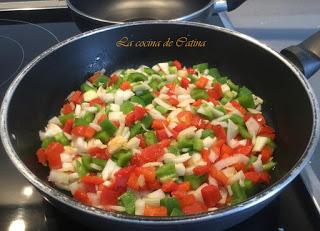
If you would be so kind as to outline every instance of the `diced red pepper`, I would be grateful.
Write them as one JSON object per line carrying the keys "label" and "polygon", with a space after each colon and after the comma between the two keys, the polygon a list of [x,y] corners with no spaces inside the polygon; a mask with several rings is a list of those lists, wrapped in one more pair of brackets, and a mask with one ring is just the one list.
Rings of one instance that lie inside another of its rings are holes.
{"label": "diced red pepper", "polygon": [[168,126],[168,121],[159,119],[154,119],[152,123],[152,128],[156,130],[163,129],[166,127],[164,126]]}
{"label": "diced red pepper", "polygon": [[101,73],[99,72],[94,73],[90,78],[89,76],[89,81],[92,83],[94,83],[97,79],[100,75],[101,77]]}
{"label": "diced red pepper", "polygon": [[83,101],[83,96],[81,91],[75,91],[70,98],[69,101],[74,103],[77,104],[81,104]]}
{"label": "diced red pepper", "polygon": [[176,191],[176,190],[178,186],[178,184],[173,181],[166,181],[168,182],[164,182],[162,185],[162,190],[165,192],[169,192]]}
{"label": "diced red pepper", "polygon": [[244,173],[245,174],[245,178],[250,180],[254,183],[259,183],[263,182],[265,183],[269,183],[270,177],[268,173],[266,172],[260,172],[251,171]]}
{"label": "diced red pepper", "polygon": [[205,205],[210,208],[210,207],[214,207],[218,202],[221,198],[221,194],[220,193],[219,188],[213,185],[208,185],[204,187],[201,190],[202,197]]}
{"label": "diced red pepper", "polygon": [[239,162],[233,165],[233,167],[238,171],[243,170],[241,171],[246,172],[247,168],[246,170],[246,164],[242,162]]}
{"label": "diced red pepper", "polygon": [[103,205],[117,205],[118,203],[118,196],[119,196],[117,192],[106,187],[103,187],[102,192],[101,190],[100,203]]}
{"label": "diced red pepper", "polygon": [[144,108],[139,106],[135,106],[133,111],[128,114],[125,119],[125,123],[127,126],[131,126],[134,122],[140,120],[144,117],[147,112],[148,111]]}
{"label": "diced red pepper", "polygon": [[94,175],[86,175],[88,176],[83,176],[82,178],[82,182],[86,183],[87,184],[92,184],[96,185],[101,184],[104,182],[102,178]]}
{"label": "diced red pepper", "polygon": [[182,208],[187,206],[194,205],[192,204],[196,203],[196,199],[194,195],[192,194],[185,194],[179,197],[178,195],[177,198],[179,201]]}
{"label": "diced red pepper", "polygon": [[195,70],[193,68],[189,67],[187,69],[187,73],[190,74],[195,74]]}
{"label": "diced red pepper", "polygon": [[176,191],[183,191],[185,192],[190,191],[191,187],[191,185],[189,181],[184,181],[186,182],[183,182],[179,184],[178,185],[176,189]]}
{"label": "diced red pepper", "polygon": [[115,75],[112,75],[109,79],[108,86],[112,86],[114,84],[118,82],[119,78],[118,76],[114,74]]}
{"label": "diced red pepper", "polygon": [[210,98],[211,98],[215,100],[219,100],[223,95],[223,93],[221,88],[221,84],[219,83],[215,83],[212,88],[208,90],[209,99]]}
{"label": "diced red pepper", "polygon": [[226,155],[228,157],[234,154],[235,153],[233,149],[226,144],[223,144],[221,147],[221,153],[222,155]]}
{"label": "diced red pepper", "polygon": [[213,131],[216,137],[220,139],[226,140],[227,136],[226,138],[226,133],[224,129],[221,125],[214,125],[213,127]]}
{"label": "diced red pepper", "polygon": [[122,90],[126,90],[131,89],[131,85],[129,81],[125,81],[120,85],[120,89]]}
{"label": "diced red pepper", "polygon": [[110,153],[109,153],[107,148],[102,149],[102,148],[95,147],[88,149],[88,153],[92,156],[97,157],[95,158],[106,160],[110,158]]}
{"label": "diced red pepper", "polygon": [[[135,154],[131,160],[132,165],[133,164],[137,164],[135,165],[140,166],[148,162],[154,162],[159,160],[164,154],[164,144],[160,142],[161,143],[151,145],[142,150],[141,153]],[[164,140],[161,142],[165,141],[167,140]]]}
{"label": "diced red pepper", "polygon": [[67,119],[64,125],[63,130],[65,132],[70,134],[71,133],[74,121],[73,119]]}
{"label": "diced red pepper", "polygon": [[253,116],[256,121],[261,125],[263,126],[266,125],[266,120],[264,116],[260,113],[256,114],[253,115]]}
{"label": "diced red pepper", "polygon": [[275,132],[273,128],[267,125],[265,125],[261,127],[260,128],[258,135],[263,136],[269,137],[269,138],[273,140],[274,138],[275,140]]}
{"label": "diced red pepper", "polygon": [[182,210],[185,215],[189,215],[205,212],[207,211],[207,207],[202,203],[197,201],[192,204],[193,205],[187,205],[189,206],[182,207]]}
{"label": "diced red pepper", "polygon": [[153,167],[137,167],[135,171],[144,176],[146,182],[152,182],[156,180],[156,175],[155,168]]}
{"label": "diced red pepper", "polygon": [[146,182],[146,185],[148,190],[152,190],[153,191],[161,188],[161,183],[157,180],[153,180],[155,181]]}
{"label": "diced red pepper", "polygon": [[90,201],[88,196],[86,192],[82,191],[81,189],[77,189],[74,194],[75,195],[73,195],[75,199],[85,204],[90,204]]}
{"label": "diced red pepper", "polygon": [[182,63],[180,61],[176,60],[175,60],[171,62],[173,63],[172,64],[178,69],[176,70],[181,70],[183,67]]}
{"label": "diced red pepper", "polygon": [[138,177],[139,177],[136,173],[132,172],[134,173],[131,173],[129,177],[127,182],[127,186],[132,189],[137,191],[141,188],[140,187],[138,183]]}
{"label": "diced red pepper", "polygon": [[73,112],[73,108],[71,104],[69,103],[67,103],[63,105],[62,112],[64,114],[68,114],[72,112]]}
{"label": "diced red pepper", "polygon": [[80,136],[84,137],[88,139],[92,138],[95,134],[96,132],[97,131],[92,128],[92,127],[84,125],[79,125],[81,126],[77,126],[72,129],[72,134],[76,136]]}
{"label": "diced red pepper", "polygon": [[44,148],[39,148],[36,153],[37,154],[38,162],[44,165],[46,165],[47,158],[46,157],[46,153]]}
{"label": "diced red pepper", "polygon": [[202,159],[208,163],[210,163],[210,161],[209,157],[210,153],[208,149],[202,149],[201,152]]}
{"label": "diced red pepper", "polygon": [[140,141],[139,143],[139,147],[141,148],[145,148],[146,146],[145,140],[143,135],[142,134],[138,134],[137,137]]}
{"label": "diced red pepper", "polygon": [[119,169],[114,175],[116,175],[115,176],[113,184],[110,187],[110,188],[118,192],[121,192],[126,190],[128,181],[129,178],[131,173],[135,170],[135,167],[133,166],[129,166],[127,167]]}
{"label": "diced red pepper", "polygon": [[196,107],[198,107],[202,104],[202,100],[200,99],[199,99],[195,101],[192,105]]}
{"label": "diced red pepper", "polygon": [[266,145],[265,145],[261,152],[261,159],[263,163],[269,162],[268,161],[272,155],[273,151],[273,150],[270,146]]}
{"label": "diced red pepper", "polygon": [[157,139],[161,141],[162,140],[170,138],[169,137],[165,129],[158,129],[160,130],[156,130],[156,133]]}
{"label": "diced red pepper", "polygon": [[178,124],[175,128],[174,126],[173,130],[179,133],[180,132],[185,129],[189,127],[189,125],[180,123],[181,124]]}
{"label": "diced red pepper", "polygon": [[188,125],[191,125],[193,117],[193,116],[192,112],[188,111],[183,111],[179,113],[178,113],[177,117],[180,123],[190,126]]}
{"label": "diced red pepper", "polygon": [[49,144],[45,151],[46,157],[47,158],[50,169],[57,169],[62,168],[62,164],[60,155],[64,150],[64,149],[63,145],[57,142],[53,142]]}
{"label": "diced red pepper", "polygon": [[247,110],[238,103],[238,102],[234,100],[230,102],[234,108],[235,108],[244,115],[247,113]]}
{"label": "diced red pepper", "polygon": [[239,146],[235,149],[235,153],[241,153],[239,154],[249,155],[252,151],[253,146],[250,142],[250,144],[248,144],[244,146]]}
{"label": "diced red pepper", "polygon": [[104,106],[105,104],[105,103],[101,98],[97,97],[97,98],[91,100],[89,103],[90,106],[93,106],[97,104],[98,105]]}
{"label": "diced red pepper", "polygon": [[174,82],[170,82],[172,83],[168,83],[165,85],[169,90],[169,92],[174,92],[176,85],[176,83]]}
{"label": "diced red pepper", "polygon": [[208,79],[204,77],[200,77],[195,83],[196,87],[199,88],[205,88],[205,87],[207,84],[209,80]]}
{"label": "diced red pepper", "polygon": [[206,174],[210,172],[210,167],[207,165],[198,165],[200,166],[196,166],[193,170],[193,173],[196,175],[200,176]]}
{"label": "diced red pepper", "polygon": [[179,102],[176,98],[170,97],[171,98],[167,99],[168,103],[173,106],[177,106],[179,103]]}
{"label": "diced red pepper", "polygon": [[156,206],[146,205],[144,209],[144,216],[167,216],[167,214],[168,212],[166,207],[162,206]]}
{"label": "diced red pepper", "polygon": [[218,170],[214,167],[212,165],[211,171],[210,169],[210,174],[213,178],[217,180],[218,182],[219,183],[225,186],[228,185],[228,178],[223,172]]}
{"label": "diced red pepper", "polygon": [[190,81],[188,78],[184,77],[183,76],[180,82],[181,87],[185,88],[186,90],[188,88]]}
{"label": "diced red pepper", "polygon": [[103,122],[104,120],[108,118],[108,115],[106,114],[104,114],[100,116],[97,122],[99,124]]}

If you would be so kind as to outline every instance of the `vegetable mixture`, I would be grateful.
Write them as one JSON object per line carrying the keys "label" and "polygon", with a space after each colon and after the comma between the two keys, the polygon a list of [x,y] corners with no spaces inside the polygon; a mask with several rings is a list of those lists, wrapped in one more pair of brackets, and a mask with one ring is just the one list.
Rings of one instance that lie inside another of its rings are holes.
{"label": "vegetable mixture", "polygon": [[252,93],[248,88],[238,86],[226,77],[222,77],[217,68],[209,68],[207,63],[198,64],[191,67],[184,67],[180,61],[174,61],[159,63],[152,67],[141,66],[137,69],[129,69],[116,71],[108,78],[103,70],[95,73],[81,86],[81,90],[75,91],[70,94],[62,108],[59,116],[51,119],[44,131],[40,131],[41,145],[37,152],[39,162],[50,167],[49,180],[62,189],[70,191],[75,199],[85,204],[94,206],[109,211],[116,211],[128,214],[150,216],[179,216],[205,212],[241,202],[245,200],[270,181],[270,172],[276,165],[273,159],[275,132],[267,123],[261,112],[262,99]]}

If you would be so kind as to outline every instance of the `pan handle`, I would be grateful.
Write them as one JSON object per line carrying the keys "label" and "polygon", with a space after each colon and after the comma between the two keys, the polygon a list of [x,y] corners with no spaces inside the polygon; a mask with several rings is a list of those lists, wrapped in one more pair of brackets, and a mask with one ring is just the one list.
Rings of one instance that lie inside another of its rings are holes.
{"label": "pan handle", "polygon": [[297,45],[290,46],[282,50],[280,53],[290,60],[290,61],[296,65],[305,76],[306,78],[310,78],[314,73],[320,69],[320,31],[319,31],[314,34],[305,40],[301,43]]}
{"label": "pan handle", "polygon": [[243,3],[247,0],[213,0],[213,8],[215,13],[221,12],[224,11],[231,11],[237,8]]}

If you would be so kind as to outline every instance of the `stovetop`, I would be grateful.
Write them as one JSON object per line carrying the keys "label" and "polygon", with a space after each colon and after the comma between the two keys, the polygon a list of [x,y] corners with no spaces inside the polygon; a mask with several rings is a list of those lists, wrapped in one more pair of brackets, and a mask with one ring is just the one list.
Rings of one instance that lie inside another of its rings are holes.
{"label": "stovetop", "polygon": [[[0,102],[2,99],[5,91],[12,80],[21,69],[29,62],[43,51],[55,44],[73,35],[80,33],[78,29],[66,9],[61,9],[57,10],[23,11],[13,13],[4,12],[0,13],[0,65],[1,69],[0,80]],[[0,144],[0,173],[2,185],[0,192],[0,230],[18,231],[33,230],[83,230],[84,226],[73,220],[60,211],[56,209],[44,199],[41,196],[34,187],[19,174],[6,155],[1,144]],[[320,230],[320,217],[300,177],[297,177],[273,202],[264,209],[252,217],[240,224],[233,227],[229,230]],[[217,17],[213,19],[213,23],[222,26],[221,20]]]}

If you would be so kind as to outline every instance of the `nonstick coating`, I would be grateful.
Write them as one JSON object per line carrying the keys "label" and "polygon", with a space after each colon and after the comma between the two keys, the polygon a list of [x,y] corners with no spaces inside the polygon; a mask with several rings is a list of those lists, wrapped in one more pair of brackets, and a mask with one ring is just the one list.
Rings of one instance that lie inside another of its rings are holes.
{"label": "nonstick coating", "polygon": [[123,22],[134,21],[163,19],[166,20],[178,18],[188,15],[200,10],[210,3],[210,0],[165,0],[167,1],[159,0],[109,0],[105,1],[101,0],[93,0],[89,1],[83,0],[68,0],[73,7],[87,15],[103,20]]}
{"label": "nonstick coating", "polygon": [[[246,36],[217,27],[191,23],[170,23],[160,22],[138,23],[102,29],[79,36],[61,44],[43,54],[27,67],[12,84],[7,93],[1,111],[1,135],[4,145],[11,159],[21,172],[32,183],[54,204],[78,219],[90,223],[96,227],[112,224],[116,224],[123,229],[127,227],[136,228],[146,227],[153,228],[166,227],[186,229],[206,226],[210,223],[217,229],[225,228],[235,224],[247,218],[262,208],[284,187],[298,174],[311,156],[318,137],[318,112],[316,108],[316,100],[308,84],[294,67],[275,52],[254,40]],[[277,148],[274,156],[278,166],[272,176],[273,181],[272,185],[254,197],[244,203],[211,213],[179,218],[163,218],[160,222],[153,218],[139,218],[105,212],[81,205],[53,188],[47,181],[48,169],[37,163],[35,153],[40,144],[39,140],[38,131],[44,128],[50,118],[58,113],[66,96],[73,90],[78,89],[89,73],[105,68],[108,74],[120,68],[136,67],[142,64],[149,65],[173,59],[181,60],[185,66],[203,62],[208,62],[210,66],[218,67],[222,74],[231,78],[235,83],[246,86],[265,100],[264,110],[270,123],[275,127]],[[169,37],[173,41],[180,37],[207,41],[204,48],[187,48],[183,47],[155,48],[117,47],[116,42],[126,36],[131,40],[149,40],[166,41]],[[171,226],[188,223],[188,226]]]}

